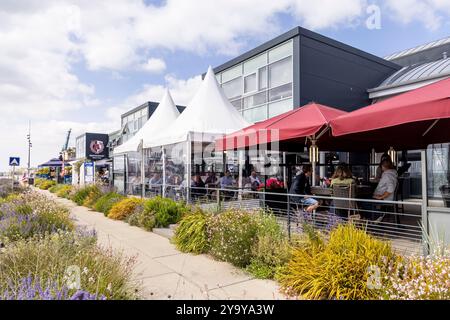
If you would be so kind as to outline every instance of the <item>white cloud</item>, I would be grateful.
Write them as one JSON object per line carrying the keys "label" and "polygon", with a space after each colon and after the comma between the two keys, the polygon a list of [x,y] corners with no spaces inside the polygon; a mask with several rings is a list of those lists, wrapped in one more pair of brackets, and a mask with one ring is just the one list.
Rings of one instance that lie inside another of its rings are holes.
{"label": "white cloud", "polygon": [[387,11],[394,21],[396,21],[406,25],[415,22],[422,23],[427,29],[436,30],[441,27],[444,22],[447,21],[450,14],[450,0],[385,0],[385,6]]}
{"label": "white cloud", "polygon": [[339,25],[349,25],[357,23],[358,18],[360,18],[365,11],[367,4],[365,0],[341,0],[339,1],[331,0],[311,1],[305,0],[300,0],[296,1],[292,1],[292,8],[296,17],[305,27],[313,29],[322,29],[330,27],[336,27]]}
{"label": "white cloud", "polygon": [[153,58],[149,58],[146,63],[143,64],[142,67],[143,70],[148,72],[151,73],[161,73],[166,70],[166,64],[164,60],[163,59]]}
{"label": "white cloud", "polygon": [[166,84],[165,86],[160,84],[147,84],[138,92],[128,97],[120,104],[107,110],[107,116],[109,120],[115,124],[117,129],[120,125],[120,115],[134,107],[148,101],[159,102],[163,96],[166,87],[169,88],[171,94],[176,104],[186,106],[193,97],[200,85],[202,80],[200,75],[190,78],[186,80],[180,79],[173,75],[167,75],[165,78]]}

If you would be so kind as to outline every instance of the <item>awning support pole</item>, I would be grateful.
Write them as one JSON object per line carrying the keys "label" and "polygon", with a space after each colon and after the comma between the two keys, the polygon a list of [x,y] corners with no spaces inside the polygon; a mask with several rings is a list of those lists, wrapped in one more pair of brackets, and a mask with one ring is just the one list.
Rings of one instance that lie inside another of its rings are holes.
{"label": "awning support pole", "polygon": [[166,189],[166,160],[165,149],[166,148],[162,147],[162,156],[163,178],[162,193],[162,197],[165,197]]}
{"label": "awning support pole", "polygon": [[244,154],[244,150],[238,150],[238,161],[239,167],[238,186],[239,191],[238,194],[238,200],[240,201],[242,200],[243,182],[243,167],[245,163]]}
{"label": "awning support pole", "polygon": [[428,211],[427,207],[428,207],[427,181],[427,154],[426,150],[421,150],[421,167],[422,189],[422,199],[421,214],[423,230],[422,240],[423,242],[423,251],[425,255],[429,255],[429,249],[428,244],[426,240],[427,236],[429,236]]}
{"label": "awning support pole", "polygon": [[186,161],[187,159],[186,163],[187,167],[186,172],[187,177],[186,178],[186,195],[187,199],[186,200],[189,205],[190,201],[190,197],[191,179],[191,161],[192,157],[191,152],[191,136],[189,131],[187,139]]}
{"label": "awning support pole", "polygon": [[423,138],[435,125],[436,125],[439,120],[440,119],[436,119],[428,128],[422,135]]}

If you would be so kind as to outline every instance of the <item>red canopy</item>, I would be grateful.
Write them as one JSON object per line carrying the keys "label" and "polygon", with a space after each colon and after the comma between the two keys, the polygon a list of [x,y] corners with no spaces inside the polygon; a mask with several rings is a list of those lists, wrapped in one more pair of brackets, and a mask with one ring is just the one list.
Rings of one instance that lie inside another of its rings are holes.
{"label": "red canopy", "polygon": [[216,142],[216,149],[220,151],[223,150],[230,150],[243,148],[261,144],[266,144],[285,141],[287,142],[306,137],[316,138],[328,125],[331,120],[348,112],[315,103],[311,103],[301,107],[245,128],[224,137]]}
{"label": "red canopy", "polygon": [[428,144],[450,142],[450,78],[448,78],[388,99],[360,109],[339,117],[331,121],[332,135],[336,137],[340,136],[359,145],[366,143],[379,148],[387,148],[391,146],[398,149],[404,149],[425,148]]}

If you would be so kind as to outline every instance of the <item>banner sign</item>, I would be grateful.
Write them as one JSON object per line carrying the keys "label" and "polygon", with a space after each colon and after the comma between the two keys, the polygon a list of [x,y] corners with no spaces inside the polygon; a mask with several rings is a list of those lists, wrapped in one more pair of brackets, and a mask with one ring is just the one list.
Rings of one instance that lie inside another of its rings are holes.
{"label": "banner sign", "polygon": [[86,144],[86,158],[95,161],[104,159],[109,157],[108,146],[109,137],[108,134],[87,133],[85,134]]}

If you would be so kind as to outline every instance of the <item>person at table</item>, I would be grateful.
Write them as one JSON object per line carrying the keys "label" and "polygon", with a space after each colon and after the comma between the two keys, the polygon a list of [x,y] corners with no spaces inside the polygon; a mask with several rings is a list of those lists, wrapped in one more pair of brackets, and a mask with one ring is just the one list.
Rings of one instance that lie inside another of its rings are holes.
{"label": "person at table", "polygon": [[197,196],[204,195],[206,192],[205,184],[202,179],[200,175],[201,174],[195,174],[191,183],[191,188],[193,188],[192,194],[195,196]]}
{"label": "person at table", "polygon": [[395,170],[391,160],[386,158],[381,164],[382,174],[379,182],[374,192],[373,198],[379,200],[383,200],[394,201],[395,195],[395,191],[398,181],[398,175],[396,170]]}
{"label": "person at table", "polygon": [[355,183],[352,173],[350,169],[347,164],[341,164],[337,166],[337,167],[331,178],[330,187],[333,187],[333,185],[341,185],[348,186]]}
{"label": "person at table", "polygon": [[215,173],[211,171],[209,171],[206,178],[205,183],[207,185],[215,185],[219,182],[218,181],[217,177]]}
{"label": "person at table", "polygon": [[389,162],[393,165],[392,159],[391,158],[389,154],[385,152],[381,157],[379,165],[376,170],[375,182],[379,182],[381,179],[382,174],[383,172],[382,168],[382,164],[384,161],[388,161]]}
{"label": "person at table", "polygon": [[227,170],[224,176],[220,178],[219,183],[221,188],[226,188],[230,187],[234,185],[234,180],[230,172],[230,171]]}
{"label": "person at table", "polygon": [[309,180],[312,174],[312,169],[310,165],[304,165],[301,170],[298,170],[295,178],[288,193],[293,194],[302,195],[305,197],[293,197],[292,201],[295,203],[301,203],[306,206],[306,211],[311,212],[319,207],[319,202],[315,199],[308,196],[311,195],[311,186]]}
{"label": "person at table", "polygon": [[254,170],[253,169],[249,178],[249,182],[251,186],[251,190],[253,191],[257,191],[257,190],[261,184],[261,180],[260,179],[257,175],[256,171]]}
{"label": "person at table", "polygon": [[162,185],[162,179],[160,174],[155,172],[151,179],[150,177],[149,183],[149,187],[152,188],[156,188]]}

